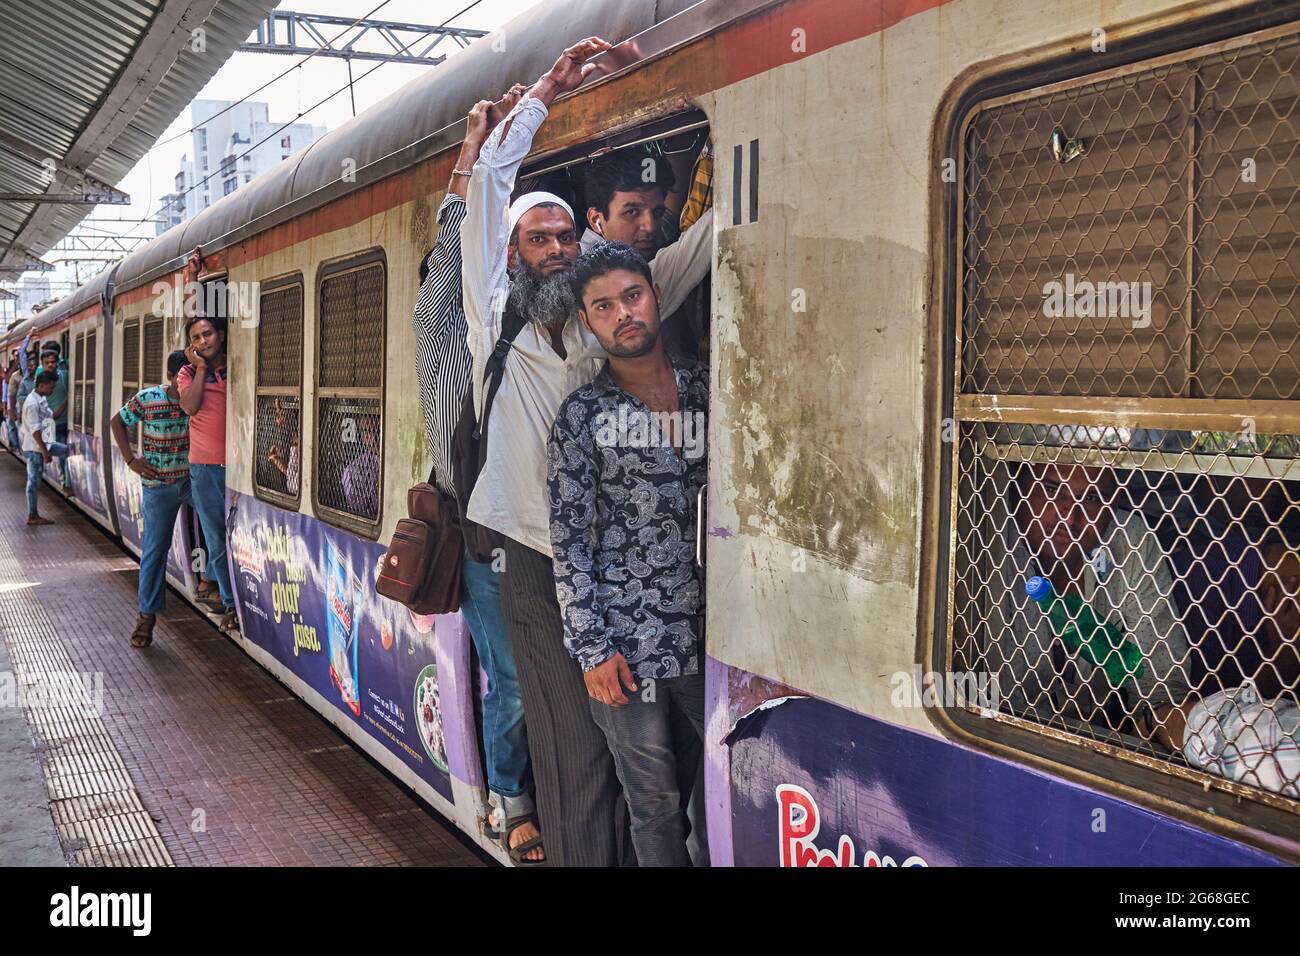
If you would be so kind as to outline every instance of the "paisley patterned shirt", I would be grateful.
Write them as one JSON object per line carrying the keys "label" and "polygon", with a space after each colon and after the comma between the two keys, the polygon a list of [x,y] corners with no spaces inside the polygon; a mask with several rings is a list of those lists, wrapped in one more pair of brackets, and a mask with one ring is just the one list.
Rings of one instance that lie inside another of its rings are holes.
{"label": "paisley patterned shirt", "polygon": [[696,674],[700,669],[704,575],[694,562],[697,494],[706,481],[709,372],[706,365],[671,358],[678,384],[679,412],[656,414],[614,382],[607,363],[593,382],[571,393],[561,406],[549,439],[548,483],[554,565],[566,647],[587,672],[620,651],[636,678],[666,678]]}

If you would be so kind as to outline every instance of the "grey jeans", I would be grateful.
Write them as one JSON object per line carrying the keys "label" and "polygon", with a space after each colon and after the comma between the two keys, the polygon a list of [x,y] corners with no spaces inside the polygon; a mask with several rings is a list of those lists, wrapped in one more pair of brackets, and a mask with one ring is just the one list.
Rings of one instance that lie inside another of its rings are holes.
{"label": "grey jeans", "polygon": [[687,849],[686,803],[695,781],[704,732],[704,674],[650,681],[637,677],[637,692],[625,692],[629,702],[618,708],[589,699],[593,719],[606,738],[630,813],[633,844],[639,866],[691,866],[691,859]]}

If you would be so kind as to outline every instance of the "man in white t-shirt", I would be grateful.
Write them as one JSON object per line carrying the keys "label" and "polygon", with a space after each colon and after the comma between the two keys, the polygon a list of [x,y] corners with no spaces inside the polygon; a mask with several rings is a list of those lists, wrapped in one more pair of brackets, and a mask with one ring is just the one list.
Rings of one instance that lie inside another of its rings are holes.
{"label": "man in white t-shirt", "polygon": [[27,521],[28,526],[48,525],[54,523],[38,514],[37,495],[43,466],[55,457],[67,460],[68,446],[55,440],[55,420],[47,400],[58,384],[57,372],[43,370],[36,374],[34,390],[26,397],[22,407],[20,435],[22,448],[27,464],[27,482],[26,491],[29,515]]}

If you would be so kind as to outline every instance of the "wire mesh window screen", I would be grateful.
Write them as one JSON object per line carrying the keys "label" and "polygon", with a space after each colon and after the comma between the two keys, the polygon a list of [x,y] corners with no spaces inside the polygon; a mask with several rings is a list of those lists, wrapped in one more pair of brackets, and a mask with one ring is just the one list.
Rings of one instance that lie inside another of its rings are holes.
{"label": "wire mesh window screen", "polygon": [[254,481],[258,492],[271,499],[298,500],[301,485],[301,394],[303,291],[301,285],[292,285],[262,294],[259,305]]}
{"label": "wire mesh window screen", "polygon": [[1300,131],[1300,39],[1293,35],[1269,38],[1221,52],[1126,69],[1098,80],[993,103],[975,114],[963,135],[962,391],[1031,395],[1300,399],[1300,351],[1292,348],[1300,331],[1296,313],[1300,266],[1297,145]]}
{"label": "wire mesh window screen", "polygon": [[332,398],[320,400],[317,433],[316,493],[319,506],[370,523],[377,521],[379,513],[381,469],[380,416],[380,399]]}
{"label": "wire mesh window screen", "polygon": [[[120,404],[124,404],[140,389],[141,354],[140,333],[140,321],[130,320],[123,324],[122,362],[123,385]],[[126,429],[131,448],[138,448],[139,438],[139,425]]]}
{"label": "wire mesh window screen", "polygon": [[[1297,36],[1278,32],[1129,67],[1082,82],[992,101],[973,115],[963,133],[956,467],[949,662],[955,673],[974,672],[993,693],[965,707],[1064,739],[1087,740],[1129,760],[1199,780],[1222,777],[1227,788],[1295,811],[1300,781],[1300,435],[1262,433],[1234,399],[1273,400],[1273,419],[1300,433],[1300,326],[1296,319],[1300,77]],[[1164,428],[1137,427],[1159,398]]]}
{"label": "wire mesh window screen", "polygon": [[97,429],[96,418],[96,373],[97,351],[97,330],[91,330],[86,334],[84,350],[85,356],[84,383],[83,418],[82,430],[87,434],[94,435]]}
{"label": "wire mesh window screen", "polygon": [[77,430],[84,430],[83,421],[84,396],[85,348],[86,335],[82,333],[76,335],[74,339],[75,344],[72,377],[72,396],[73,404],[70,425]]}
{"label": "wire mesh window screen", "polygon": [[[381,505],[382,435],[382,392],[385,350],[386,274],[382,262],[371,262],[325,277],[320,284],[320,312],[317,369],[314,488],[317,507],[332,514],[342,524],[367,533],[376,531]],[[274,407],[263,413],[269,421],[274,419]]]}

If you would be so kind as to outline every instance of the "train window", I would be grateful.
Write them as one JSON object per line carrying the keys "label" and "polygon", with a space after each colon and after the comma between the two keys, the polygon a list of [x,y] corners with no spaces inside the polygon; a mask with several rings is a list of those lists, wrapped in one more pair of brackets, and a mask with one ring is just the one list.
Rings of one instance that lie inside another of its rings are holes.
{"label": "train window", "polygon": [[949,669],[985,675],[993,692],[968,707],[988,718],[964,726],[1012,725],[1058,743],[1074,744],[1293,813],[1300,809],[1300,381],[1300,257],[1295,146],[1300,118],[1300,41],[1293,26],[976,104],[962,126],[957,268],[952,517],[956,527],[949,569]]}
{"label": "train window", "polygon": [[164,319],[160,317],[150,317],[145,319],[143,327],[143,348],[141,369],[142,387],[148,387],[165,383]]}
{"label": "train window", "polygon": [[303,289],[301,276],[262,286],[258,310],[257,370],[255,412],[254,487],[259,497],[296,507],[300,498],[301,444]]}
{"label": "train window", "polygon": [[86,333],[81,333],[74,336],[75,352],[72,373],[72,410],[70,421],[72,428],[84,432],[84,386],[86,359],[85,354]]}
{"label": "train window", "polygon": [[[141,387],[140,371],[141,367],[140,324],[139,319],[132,319],[123,323],[122,358],[122,377],[121,404],[125,404]],[[139,426],[127,430],[131,448],[138,448]]]}
{"label": "train window", "polygon": [[96,406],[97,329],[91,329],[83,336],[84,346],[83,351],[85,364],[82,376],[82,392],[83,390],[81,429],[84,433],[92,436],[97,433]]}
{"label": "train window", "polygon": [[316,422],[313,477],[314,503],[322,518],[369,536],[377,535],[381,510],[382,468],[382,405],[385,356],[386,270],[381,253],[329,267],[319,279],[316,382]]}

